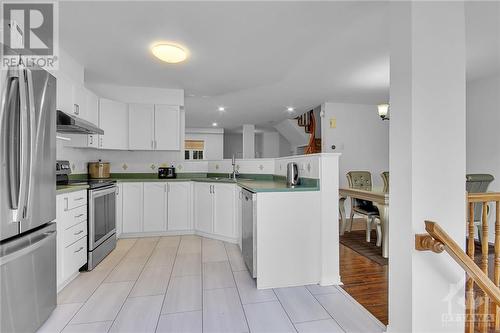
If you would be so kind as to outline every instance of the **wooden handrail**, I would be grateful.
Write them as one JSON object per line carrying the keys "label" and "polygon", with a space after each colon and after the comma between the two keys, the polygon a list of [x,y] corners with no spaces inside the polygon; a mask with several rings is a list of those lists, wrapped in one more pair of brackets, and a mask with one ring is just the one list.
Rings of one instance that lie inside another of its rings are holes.
{"label": "wooden handrail", "polygon": [[425,228],[429,235],[417,235],[417,240],[416,249],[421,251],[426,250],[431,250],[433,249],[424,247],[422,242],[430,242],[427,237],[432,237],[434,243],[437,242],[441,243],[445,250],[467,273],[494,302],[498,305],[500,305],[500,290],[476,264],[461,248],[436,222],[429,221],[425,221]]}
{"label": "wooden handrail", "polygon": [[496,192],[486,192],[484,193],[468,193],[468,199],[469,203],[476,203],[489,202],[500,201],[500,193]]}

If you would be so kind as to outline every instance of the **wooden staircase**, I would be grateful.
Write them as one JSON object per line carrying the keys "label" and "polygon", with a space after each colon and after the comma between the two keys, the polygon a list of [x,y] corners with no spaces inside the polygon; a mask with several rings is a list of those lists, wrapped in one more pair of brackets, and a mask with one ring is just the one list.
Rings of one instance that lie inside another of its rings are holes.
{"label": "wooden staircase", "polygon": [[309,154],[320,153],[322,148],[321,147],[321,138],[315,138],[316,126],[316,121],[313,110],[305,113],[295,118],[297,121],[299,126],[304,128],[305,133],[310,134],[310,138],[307,146],[304,152],[305,154]]}

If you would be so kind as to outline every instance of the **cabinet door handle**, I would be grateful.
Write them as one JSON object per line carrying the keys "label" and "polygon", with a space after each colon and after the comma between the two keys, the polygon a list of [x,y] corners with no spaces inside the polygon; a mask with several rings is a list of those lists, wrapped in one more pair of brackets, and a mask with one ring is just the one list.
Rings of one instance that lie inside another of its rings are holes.
{"label": "cabinet door handle", "polygon": [[90,139],[90,145],[93,145],[93,135],[89,135]]}
{"label": "cabinet door handle", "polygon": [[74,234],[74,235],[78,235],[84,232],[84,230],[81,230],[75,233]]}
{"label": "cabinet door handle", "polygon": [[75,218],[79,218],[85,215],[86,214],[80,214],[76,216],[75,217]]}
{"label": "cabinet door handle", "polygon": [[75,198],[74,201],[80,201],[84,199],[84,197],[78,197],[80,198]]}
{"label": "cabinet door handle", "polygon": [[79,115],[79,106],[78,104],[74,104],[74,113],[75,115]]}
{"label": "cabinet door handle", "polygon": [[83,247],[78,248],[80,249],[74,251],[74,253],[77,253],[81,251],[82,249],[83,251]]}
{"label": "cabinet door handle", "polygon": [[68,211],[69,207],[69,201],[67,197],[65,199],[64,197],[65,205],[64,211]]}

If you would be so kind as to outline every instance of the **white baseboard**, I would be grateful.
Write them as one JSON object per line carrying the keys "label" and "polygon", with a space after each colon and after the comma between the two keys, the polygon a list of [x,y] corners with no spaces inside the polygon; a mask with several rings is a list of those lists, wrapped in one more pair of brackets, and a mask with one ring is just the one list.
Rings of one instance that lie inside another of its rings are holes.
{"label": "white baseboard", "polygon": [[238,239],[203,232],[194,230],[186,230],[184,231],[174,231],[152,232],[125,233],[118,234],[116,238],[134,238],[149,237],[168,236],[197,235],[208,238],[219,240],[230,243],[238,244]]}

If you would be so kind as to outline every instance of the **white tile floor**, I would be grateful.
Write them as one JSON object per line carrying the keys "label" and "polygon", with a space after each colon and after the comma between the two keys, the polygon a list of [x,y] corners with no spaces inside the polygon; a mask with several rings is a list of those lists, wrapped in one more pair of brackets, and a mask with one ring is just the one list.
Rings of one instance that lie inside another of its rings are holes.
{"label": "white tile floor", "polygon": [[58,307],[39,332],[96,332],[311,332],[382,332],[384,328],[339,288],[314,286],[283,288],[271,290],[257,290],[255,284],[245,267],[239,248],[235,245],[195,236],[174,236],[118,240],[117,248],[93,271],[82,273],[58,294]]}

